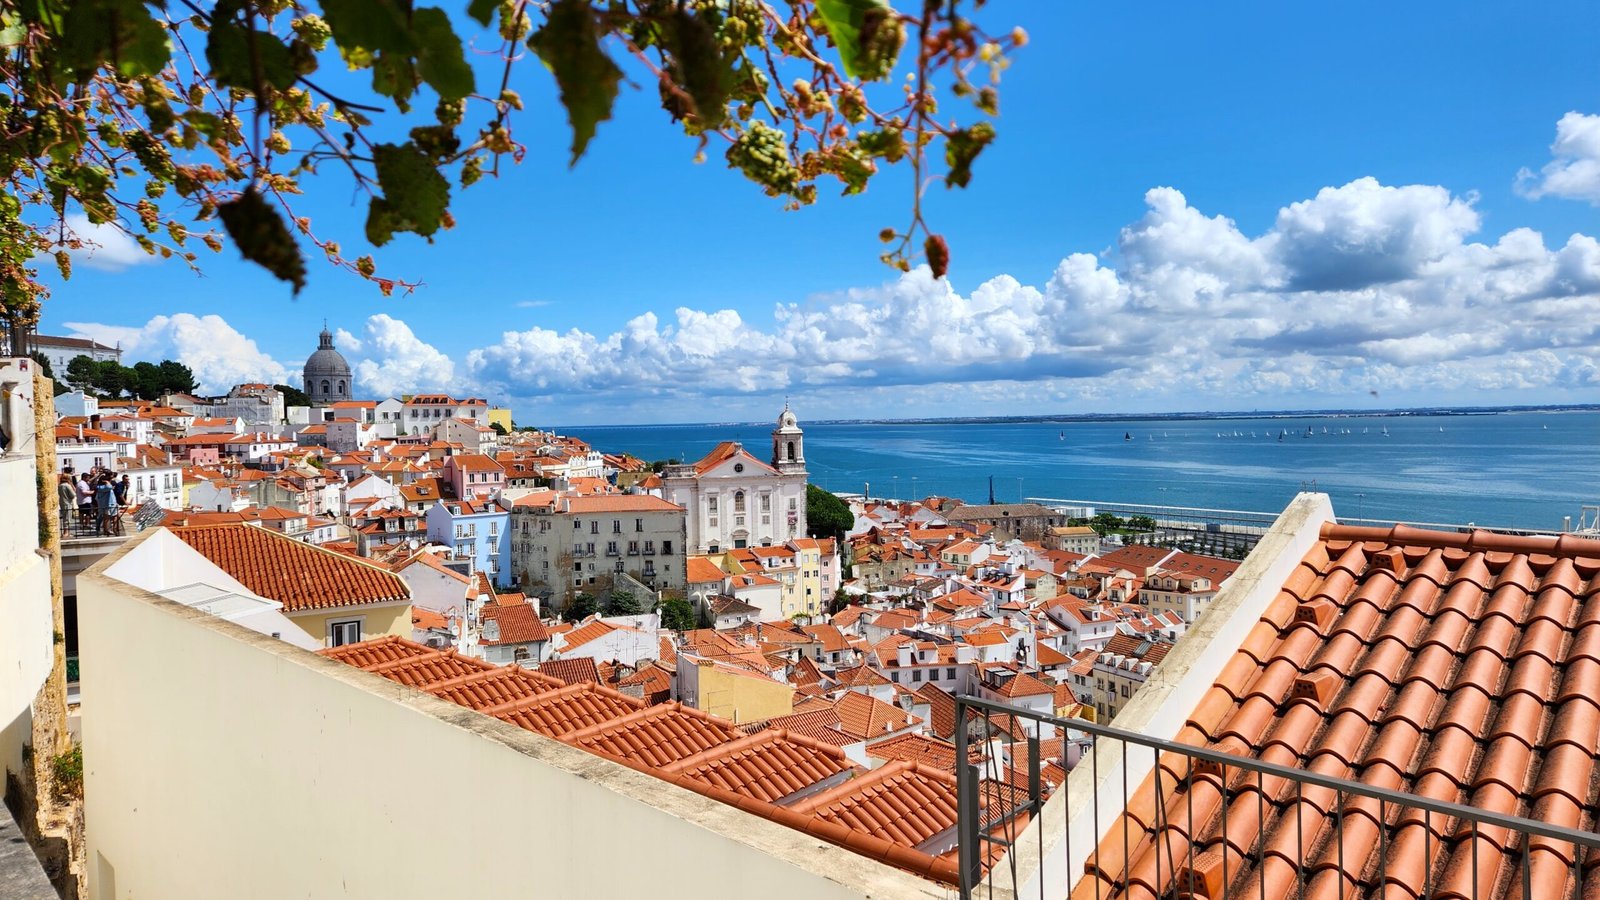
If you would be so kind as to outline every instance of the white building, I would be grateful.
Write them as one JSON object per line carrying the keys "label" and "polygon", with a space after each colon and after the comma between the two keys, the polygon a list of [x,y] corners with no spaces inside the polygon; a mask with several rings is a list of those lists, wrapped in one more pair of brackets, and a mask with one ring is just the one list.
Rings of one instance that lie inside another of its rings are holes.
{"label": "white building", "polygon": [[119,468],[127,476],[129,484],[126,505],[135,509],[147,501],[154,501],[164,509],[173,510],[182,510],[182,469],[181,465],[153,463],[147,459],[127,458],[119,461]]}
{"label": "white building", "polygon": [[729,549],[781,544],[807,534],[805,503],[807,477],[803,449],[803,434],[792,411],[786,405],[772,434],[773,444],[770,464],[759,460],[736,442],[723,442],[697,463],[669,467],[663,475],[665,499],[686,509],[687,535],[690,553],[716,553]]}
{"label": "white building", "polygon": [[70,361],[78,356],[87,356],[95,361],[115,361],[120,363],[122,351],[117,347],[108,346],[89,339],[81,338],[35,335],[31,340],[34,347],[50,364],[53,377],[57,380],[63,380]]}

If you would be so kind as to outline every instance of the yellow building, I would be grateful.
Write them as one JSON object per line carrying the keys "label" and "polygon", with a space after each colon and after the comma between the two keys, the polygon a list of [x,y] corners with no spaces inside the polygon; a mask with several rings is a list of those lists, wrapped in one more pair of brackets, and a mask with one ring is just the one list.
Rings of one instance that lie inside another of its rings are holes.
{"label": "yellow building", "polygon": [[678,679],[681,702],[713,715],[729,719],[736,723],[752,722],[792,714],[794,690],[791,686],[767,676],[732,665],[711,660],[684,656],[680,659]]}
{"label": "yellow building", "polygon": [[330,647],[388,635],[408,637],[412,634],[410,589],[394,572],[361,559],[330,551],[254,525],[227,524],[174,527],[172,533],[258,596],[282,603],[282,612],[314,640]]}
{"label": "yellow building", "polygon": [[508,434],[513,428],[513,423],[511,410],[503,408],[490,408],[488,411],[488,421],[490,425],[499,424]]}

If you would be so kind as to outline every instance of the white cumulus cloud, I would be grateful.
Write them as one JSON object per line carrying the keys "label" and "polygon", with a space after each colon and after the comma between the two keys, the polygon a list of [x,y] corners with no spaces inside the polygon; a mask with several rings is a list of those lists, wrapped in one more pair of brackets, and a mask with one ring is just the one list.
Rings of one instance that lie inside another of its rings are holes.
{"label": "white cumulus cloud", "polygon": [[1518,173],[1516,187],[1524,195],[1534,199],[1547,196],[1581,200],[1600,206],[1600,116],[1569,111],[1558,121],[1556,141],[1551,145],[1552,160],[1537,173],[1525,168]]}
{"label": "white cumulus cloud", "polygon": [[66,322],[71,336],[86,337],[106,344],[120,345],[124,352],[124,361],[173,359],[190,367],[202,392],[220,393],[242,382],[287,383],[288,370],[218,315],[179,314],[152,317],[144,326],[132,327],[86,322]]}
{"label": "white cumulus cloud", "polygon": [[80,241],[82,246],[68,251],[73,258],[75,264],[98,270],[116,272],[135,265],[157,262],[160,258],[146,253],[129,235],[113,225],[92,223],[82,213],[69,213],[65,218],[66,239]]}
{"label": "white cumulus cloud", "polygon": [[338,340],[341,347],[366,354],[352,363],[356,390],[364,396],[380,397],[432,390],[448,390],[455,387],[455,366],[449,357],[417,337],[409,325],[386,314],[370,316],[364,327],[365,338],[358,339],[341,329]]}
{"label": "white cumulus cloud", "polygon": [[[999,411],[1237,408],[1365,403],[1373,390],[1392,402],[1410,396],[1470,403],[1479,392],[1523,392],[1527,403],[1548,402],[1553,391],[1592,391],[1600,380],[1600,240],[1578,233],[1557,246],[1527,227],[1485,237],[1473,197],[1430,185],[1389,186],[1366,177],[1282,206],[1269,229],[1249,235],[1225,214],[1196,208],[1175,188],[1148,191],[1145,214],[1119,232],[1114,250],[1102,256],[1068,250],[1040,281],[1000,273],[964,291],[920,268],[880,284],[778,305],[767,323],[746,310],[677,308],[666,314],[647,311],[611,328],[530,328],[481,335],[455,358],[439,349],[425,322],[375,314],[354,334],[340,330],[335,340],[352,361],[359,394],[372,398],[431,389],[486,397],[543,415],[616,421],[732,418],[791,393],[836,416],[978,414]],[[80,324],[77,331],[104,341],[172,346],[206,320],[222,335],[186,342],[183,353],[201,354],[209,385],[248,368],[249,352],[217,351],[243,340],[219,319],[187,317],[190,327],[161,316],[139,329]]]}

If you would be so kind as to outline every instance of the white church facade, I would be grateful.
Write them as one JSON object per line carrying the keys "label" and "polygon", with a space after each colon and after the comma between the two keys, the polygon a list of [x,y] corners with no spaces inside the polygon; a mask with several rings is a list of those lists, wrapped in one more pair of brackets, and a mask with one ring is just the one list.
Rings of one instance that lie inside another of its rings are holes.
{"label": "white church facade", "polygon": [[685,509],[687,549],[690,554],[711,554],[739,548],[778,545],[807,534],[806,505],[807,474],[804,456],[804,435],[793,412],[786,405],[772,434],[772,453],[769,461],[760,460],[735,441],[722,442],[697,463],[669,467],[663,474],[663,498]]}

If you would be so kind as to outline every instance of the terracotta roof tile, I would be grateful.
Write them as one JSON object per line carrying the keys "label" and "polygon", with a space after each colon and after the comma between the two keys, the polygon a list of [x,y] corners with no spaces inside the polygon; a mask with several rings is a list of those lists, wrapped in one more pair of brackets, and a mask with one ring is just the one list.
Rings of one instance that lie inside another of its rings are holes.
{"label": "terracotta roof tile", "polygon": [[552,737],[559,738],[612,720],[644,708],[642,701],[596,685],[581,683],[538,694],[532,697],[484,710],[488,714],[507,722]]}
{"label": "terracotta roof tile", "polygon": [[265,528],[238,524],[178,527],[171,532],[259,596],[281,602],[287,613],[379,603],[410,602],[410,590],[393,572],[365,561],[330,552]]}
{"label": "terracotta roof tile", "polygon": [[922,720],[917,717],[866,694],[847,691],[835,703],[834,708],[840,719],[839,727],[844,732],[857,738],[872,741],[921,724]]}
{"label": "terracotta roof tile", "polygon": [[547,660],[539,665],[538,671],[568,684],[589,683],[600,683],[598,668],[594,659],[587,657],[575,657],[577,658]]}
{"label": "terracotta roof tile", "polygon": [[551,636],[531,605],[524,603],[509,605],[486,605],[480,614],[484,622],[496,622],[498,629],[498,638],[494,640],[482,639],[484,645],[499,645],[549,641]]}
{"label": "terracotta roof tile", "polygon": [[[1567,535],[1555,538],[1328,525],[1196,708],[1178,739],[1285,765],[1361,779],[1369,784],[1577,828],[1593,828],[1600,721],[1600,542]],[[1498,831],[1435,821],[1426,837],[1420,815],[1403,812],[1380,821],[1376,803],[1266,780],[1267,802],[1223,803],[1215,773],[1198,778],[1187,792],[1165,788],[1160,798],[1149,778],[1127,805],[1138,845],[1125,857],[1122,835],[1108,833],[1073,896],[1099,885],[1103,900],[1146,899],[1177,891],[1192,867],[1165,863],[1194,856],[1199,895],[1220,897],[1223,866],[1240,895],[1286,896],[1295,892],[1299,841],[1304,841],[1310,870],[1304,894],[1312,900],[1379,894],[1374,886],[1386,882],[1390,897],[1421,897],[1427,886],[1440,897],[1498,896],[1497,888],[1529,880],[1537,896],[1555,898],[1593,891],[1595,875],[1574,886],[1570,845],[1536,839],[1526,858]],[[1342,815],[1343,839],[1328,843],[1319,838]],[[1151,832],[1161,814],[1166,829]],[[1166,770],[1182,775],[1180,760]]]}
{"label": "terracotta roof tile", "polygon": [[650,766],[662,767],[734,740],[739,734],[731,723],[678,703],[667,703],[649,707],[565,736],[568,742],[592,751],[618,757],[635,759]]}
{"label": "terracotta roof tile", "polygon": [[769,728],[672,763],[663,769],[670,773],[679,773],[729,791],[776,803],[828,779],[850,772],[855,767],[836,746],[778,728]]}

